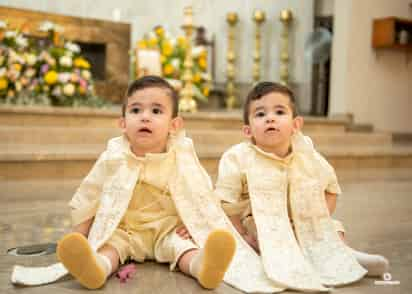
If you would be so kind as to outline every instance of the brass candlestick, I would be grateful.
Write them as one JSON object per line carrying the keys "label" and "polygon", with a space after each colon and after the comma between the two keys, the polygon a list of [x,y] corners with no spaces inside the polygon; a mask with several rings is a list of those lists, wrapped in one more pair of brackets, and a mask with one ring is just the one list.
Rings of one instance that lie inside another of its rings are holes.
{"label": "brass candlestick", "polygon": [[260,10],[256,10],[253,15],[253,20],[254,20],[256,24],[255,41],[255,50],[253,56],[254,63],[253,66],[253,78],[255,83],[257,83],[260,79],[260,70],[261,72],[260,65],[261,55],[260,51],[261,43],[261,33],[260,31],[261,25],[265,20],[265,14],[264,12]]}
{"label": "brass candlestick", "polygon": [[280,83],[287,86],[289,83],[289,48],[288,50],[289,44],[289,26],[293,19],[293,16],[291,10],[286,9],[281,11],[280,16],[280,20],[283,25],[283,29],[281,35],[281,42],[280,65]]}
{"label": "brass candlestick", "polygon": [[184,73],[182,78],[184,83],[183,87],[181,91],[181,98],[179,102],[179,110],[182,112],[197,112],[197,104],[193,97],[193,65],[191,40],[194,28],[193,21],[193,12],[191,6],[184,7],[184,19],[182,28],[185,32],[187,41],[186,52],[184,63]]}
{"label": "brass candlestick", "polygon": [[236,58],[234,49],[235,31],[235,26],[238,21],[238,15],[234,12],[229,12],[226,19],[229,25],[228,32],[228,41],[227,64],[227,83],[226,87],[227,91],[226,106],[227,109],[233,109],[237,103],[235,95],[234,87],[235,67],[235,62]]}

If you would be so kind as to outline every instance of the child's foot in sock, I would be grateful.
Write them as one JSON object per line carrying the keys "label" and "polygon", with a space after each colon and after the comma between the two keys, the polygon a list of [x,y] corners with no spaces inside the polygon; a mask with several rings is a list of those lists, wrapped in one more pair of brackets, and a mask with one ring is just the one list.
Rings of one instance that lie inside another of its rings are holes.
{"label": "child's foot in sock", "polygon": [[209,234],[204,247],[193,259],[191,263],[191,273],[197,278],[199,282],[204,288],[211,289],[217,288],[223,279],[226,272],[234,255],[236,247],[236,241],[230,232],[223,230],[215,230]]}
{"label": "child's foot in sock", "polygon": [[369,254],[355,250],[351,248],[351,251],[354,255],[357,261],[368,271],[367,276],[381,276],[389,270],[389,264],[388,260],[384,257],[380,255],[377,255]]}
{"label": "child's foot in sock", "polygon": [[89,289],[96,289],[103,286],[111,270],[109,267],[111,267],[110,261],[104,256],[94,252],[90,246],[87,239],[81,233],[70,233],[62,238],[58,243],[57,250],[57,257],[80,284]]}

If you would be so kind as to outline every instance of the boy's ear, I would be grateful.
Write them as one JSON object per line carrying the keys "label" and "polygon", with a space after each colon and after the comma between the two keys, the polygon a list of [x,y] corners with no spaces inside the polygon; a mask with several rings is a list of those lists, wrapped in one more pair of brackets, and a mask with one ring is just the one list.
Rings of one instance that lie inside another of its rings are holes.
{"label": "boy's ear", "polygon": [[122,133],[125,133],[126,131],[126,126],[125,119],[124,117],[120,117],[118,120],[118,125],[121,129]]}
{"label": "boy's ear", "polygon": [[176,132],[184,127],[184,122],[182,118],[183,117],[178,116],[174,118],[173,118],[171,122],[170,132]]}
{"label": "boy's ear", "polygon": [[295,133],[299,131],[303,128],[304,122],[303,118],[302,116],[298,116],[293,119],[293,129],[294,133]]}
{"label": "boy's ear", "polygon": [[249,139],[253,138],[252,137],[251,129],[249,125],[243,125],[242,130],[243,133],[245,137],[247,137]]}

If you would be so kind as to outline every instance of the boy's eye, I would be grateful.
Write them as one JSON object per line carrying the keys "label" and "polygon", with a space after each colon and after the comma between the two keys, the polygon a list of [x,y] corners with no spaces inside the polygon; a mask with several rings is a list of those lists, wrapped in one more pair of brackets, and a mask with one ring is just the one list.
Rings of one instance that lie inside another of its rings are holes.
{"label": "boy's eye", "polygon": [[136,107],[134,107],[130,109],[130,113],[132,113],[136,114],[140,112],[140,108]]}
{"label": "boy's eye", "polygon": [[276,110],[276,114],[278,115],[282,115],[285,114],[285,111],[283,110],[278,109],[280,110]]}
{"label": "boy's eye", "polygon": [[257,112],[255,113],[255,117],[264,117],[265,115],[266,114],[262,111]]}
{"label": "boy's eye", "polygon": [[163,111],[159,108],[153,108],[152,112],[155,114],[161,114],[162,112]]}

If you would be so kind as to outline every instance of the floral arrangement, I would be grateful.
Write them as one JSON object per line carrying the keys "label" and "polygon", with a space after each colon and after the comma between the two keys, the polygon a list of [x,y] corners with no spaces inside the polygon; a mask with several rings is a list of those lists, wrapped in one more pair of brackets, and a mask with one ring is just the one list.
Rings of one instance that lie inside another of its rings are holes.
{"label": "floral arrangement", "polygon": [[46,40],[36,41],[28,38],[19,30],[8,30],[6,22],[0,20],[0,103],[13,104],[36,104],[66,106],[101,106],[106,103],[95,95],[93,79],[90,70],[90,64],[81,54],[80,48],[77,44],[64,40],[60,34],[62,28],[50,22],[42,23],[39,30],[47,34]]}
{"label": "floral arrangement", "polygon": [[[175,38],[161,26],[156,26],[153,30],[146,34],[143,39],[139,40],[137,44],[138,49],[154,49],[159,50],[161,58],[162,70],[163,77],[167,79],[178,80],[182,81],[184,70],[184,64],[187,48],[187,39],[183,36],[179,36]],[[206,101],[210,91],[211,78],[207,66],[207,49],[203,46],[192,46],[193,68],[193,81],[195,98]]]}

